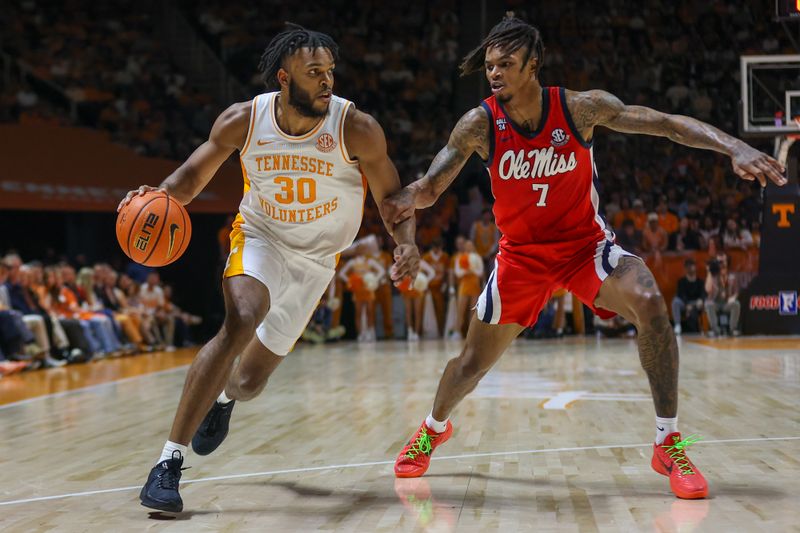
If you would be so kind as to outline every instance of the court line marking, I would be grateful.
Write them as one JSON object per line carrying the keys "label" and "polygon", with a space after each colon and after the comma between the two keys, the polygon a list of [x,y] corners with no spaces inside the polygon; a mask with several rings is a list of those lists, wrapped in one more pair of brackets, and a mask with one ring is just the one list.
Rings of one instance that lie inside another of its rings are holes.
{"label": "court line marking", "polygon": [[79,388],[47,394],[13,402],[6,404],[0,405],[1,410],[42,400],[52,398],[57,398],[70,395],[76,393],[91,391],[147,377],[183,370],[189,367],[189,363],[183,365],[167,369],[152,372],[138,375]]}
{"label": "court line marking", "polygon": [[[209,477],[182,481],[181,485],[213,481],[238,479],[296,473],[343,469],[347,469],[394,464],[394,460],[386,460],[358,463],[305,467]],[[652,443],[645,444],[626,444],[542,449],[476,453],[436,457],[432,457],[431,461],[440,461],[499,456],[551,453],[624,448],[651,448]],[[70,493],[56,495],[6,501],[0,501],[0,507],[12,505],[77,497],[137,490],[141,490],[141,485]],[[785,437],[766,437],[735,439],[703,440],[696,444],[722,444],[773,441],[787,441],[800,440],[800,436],[789,436]]]}

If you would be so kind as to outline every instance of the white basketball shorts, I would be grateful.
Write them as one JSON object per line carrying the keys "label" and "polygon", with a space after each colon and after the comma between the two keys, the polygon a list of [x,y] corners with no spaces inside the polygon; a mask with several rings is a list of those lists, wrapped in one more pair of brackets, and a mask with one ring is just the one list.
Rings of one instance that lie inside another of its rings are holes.
{"label": "white basketball shorts", "polygon": [[283,356],[289,353],[301,335],[335,273],[336,258],[332,257],[325,261],[317,261],[291,251],[267,238],[236,225],[231,233],[231,249],[224,272],[225,278],[241,275],[251,276],[265,285],[270,293],[270,308],[263,322],[257,327],[256,335],[265,347],[277,355]]}

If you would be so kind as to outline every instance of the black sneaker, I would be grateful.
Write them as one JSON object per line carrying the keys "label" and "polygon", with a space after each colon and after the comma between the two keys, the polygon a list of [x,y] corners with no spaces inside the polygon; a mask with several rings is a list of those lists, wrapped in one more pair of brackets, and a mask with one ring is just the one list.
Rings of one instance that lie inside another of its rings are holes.
{"label": "black sneaker", "polygon": [[143,506],[167,512],[181,512],[183,508],[183,503],[178,491],[182,468],[183,458],[180,452],[175,450],[172,459],[162,461],[152,468],[147,480],[140,493],[140,501]]}
{"label": "black sneaker", "polygon": [[192,440],[192,447],[195,453],[199,455],[206,455],[210,454],[219,447],[226,437],[228,433],[230,419],[235,402],[235,399],[225,404],[220,404],[216,400],[198,429]]}

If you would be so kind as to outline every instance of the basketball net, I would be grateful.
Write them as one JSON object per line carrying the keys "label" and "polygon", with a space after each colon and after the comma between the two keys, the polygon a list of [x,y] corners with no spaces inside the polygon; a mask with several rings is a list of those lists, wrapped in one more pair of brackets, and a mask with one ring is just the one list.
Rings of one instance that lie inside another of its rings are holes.
{"label": "basketball net", "polygon": [[[776,137],[775,150],[775,157],[781,165],[785,166],[787,159],[789,150],[796,140],[800,139],[800,131],[797,133],[788,134],[781,137]],[[800,116],[796,116],[792,118],[799,131],[800,129]]]}

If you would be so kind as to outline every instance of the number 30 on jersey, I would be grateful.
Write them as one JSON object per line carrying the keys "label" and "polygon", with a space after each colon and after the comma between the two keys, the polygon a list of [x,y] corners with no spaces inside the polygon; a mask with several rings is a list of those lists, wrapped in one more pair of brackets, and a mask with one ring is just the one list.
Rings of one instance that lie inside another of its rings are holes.
{"label": "number 30 on jersey", "polygon": [[273,179],[275,184],[281,186],[281,192],[274,195],[275,200],[281,204],[290,204],[296,200],[302,204],[306,204],[313,203],[316,199],[316,182],[314,179],[305,177],[294,180],[292,178],[284,176],[279,176]]}

